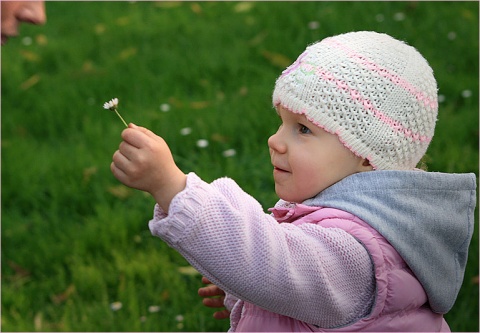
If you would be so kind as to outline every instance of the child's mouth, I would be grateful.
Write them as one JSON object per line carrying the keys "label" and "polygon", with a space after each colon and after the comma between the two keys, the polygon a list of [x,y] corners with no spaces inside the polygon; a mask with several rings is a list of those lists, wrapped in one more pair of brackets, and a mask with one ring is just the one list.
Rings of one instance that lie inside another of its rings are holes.
{"label": "child's mouth", "polygon": [[288,171],[275,166],[274,167],[274,172],[288,172]]}

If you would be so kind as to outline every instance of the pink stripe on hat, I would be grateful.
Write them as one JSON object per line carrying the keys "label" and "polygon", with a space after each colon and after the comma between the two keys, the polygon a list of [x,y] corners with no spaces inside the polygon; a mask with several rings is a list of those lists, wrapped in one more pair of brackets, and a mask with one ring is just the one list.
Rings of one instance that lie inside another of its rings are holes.
{"label": "pink stripe on hat", "polygon": [[390,117],[373,106],[373,104],[369,99],[362,96],[361,92],[350,87],[347,82],[336,78],[334,73],[329,72],[319,67],[315,68],[311,65],[307,63],[303,63],[298,65],[309,72],[313,72],[320,77],[325,80],[335,83],[336,87],[348,94],[348,96],[364,109],[368,113],[372,113],[378,119],[389,126],[397,132],[401,132],[404,136],[412,138],[415,141],[419,141],[429,143],[432,139],[427,136],[415,133]]}
{"label": "pink stripe on hat", "polygon": [[426,106],[432,109],[436,107],[438,101],[431,99],[422,92],[417,89],[410,83],[401,77],[392,72],[387,68],[379,65],[370,60],[366,57],[356,52],[350,48],[346,45],[339,42],[332,38],[326,38],[323,42],[327,44],[342,50],[345,51],[348,56],[357,60],[361,64],[365,66],[368,69],[376,72],[380,75],[389,79],[394,84],[403,88],[407,91],[414,95],[417,100],[421,102]]}

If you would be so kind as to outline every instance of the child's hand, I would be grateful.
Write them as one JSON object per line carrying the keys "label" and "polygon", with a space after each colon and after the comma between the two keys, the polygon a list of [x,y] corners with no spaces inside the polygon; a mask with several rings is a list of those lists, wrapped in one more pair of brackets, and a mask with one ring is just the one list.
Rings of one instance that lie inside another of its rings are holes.
{"label": "child's hand", "polygon": [[176,166],[169,148],[164,140],[149,130],[130,123],[129,127],[122,132],[122,141],[118,150],[114,153],[111,165],[111,170],[115,177],[124,184],[130,187],[149,192],[164,211],[168,212],[169,205],[174,196],[185,188],[186,180],[186,175]]}
{"label": "child's hand", "polygon": [[[202,283],[206,284],[210,284],[209,286],[200,288],[199,287],[198,294],[205,299],[201,300],[205,306],[215,308],[224,308],[225,292],[217,286],[212,284],[206,277],[202,277]],[[230,313],[227,309],[223,309],[223,310],[215,312],[213,315],[215,319],[224,319],[229,318]]]}

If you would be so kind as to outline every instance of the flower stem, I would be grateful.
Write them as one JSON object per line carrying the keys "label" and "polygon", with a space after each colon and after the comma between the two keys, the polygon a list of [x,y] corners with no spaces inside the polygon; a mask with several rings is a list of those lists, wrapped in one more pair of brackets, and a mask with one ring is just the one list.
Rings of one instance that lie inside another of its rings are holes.
{"label": "flower stem", "polygon": [[115,112],[121,120],[125,126],[126,127],[128,128],[128,126],[124,119],[122,117],[115,108],[114,110]]}

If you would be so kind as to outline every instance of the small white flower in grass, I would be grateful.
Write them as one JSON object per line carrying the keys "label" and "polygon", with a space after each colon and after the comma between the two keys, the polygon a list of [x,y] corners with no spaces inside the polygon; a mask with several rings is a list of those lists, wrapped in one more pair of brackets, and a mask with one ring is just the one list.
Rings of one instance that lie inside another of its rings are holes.
{"label": "small white flower in grass", "polygon": [[171,108],[169,104],[165,103],[164,103],[160,105],[160,109],[162,112],[166,112],[170,111]]}
{"label": "small white flower in grass", "polygon": [[377,22],[383,22],[385,18],[383,14],[380,13],[376,15],[375,18]]}
{"label": "small white flower in grass", "polygon": [[186,128],[182,128],[180,131],[180,134],[184,136],[188,135],[192,133],[192,129],[189,127],[184,127]]}
{"label": "small white flower in grass", "polygon": [[439,103],[443,103],[444,102],[446,98],[445,95],[439,94],[438,97],[438,101]]}
{"label": "small white flower in grass", "polygon": [[108,102],[104,103],[103,108],[112,111],[114,111],[124,124],[126,128],[127,127],[128,127],[127,123],[125,121],[122,117],[118,112],[117,110],[118,104],[119,103],[118,98],[113,98]]}
{"label": "small white flower in grass", "polygon": [[450,40],[455,40],[457,36],[455,32],[453,31],[452,31],[447,34],[447,38]]}
{"label": "small white flower in grass", "polygon": [[117,301],[118,302],[114,302],[110,304],[110,307],[112,311],[117,311],[121,309],[122,307],[122,303]]}
{"label": "small white flower in grass", "polygon": [[471,90],[466,89],[468,90],[463,90],[461,94],[463,98],[469,98],[473,95],[472,94]]}
{"label": "small white flower in grass", "polygon": [[156,305],[152,305],[148,307],[148,312],[152,313],[156,313],[160,311],[161,310],[160,306]]}
{"label": "small white flower in grass", "polygon": [[22,39],[22,44],[26,46],[27,46],[31,45],[33,40],[32,39],[31,37],[27,36],[23,38]]}
{"label": "small white flower in grass", "polygon": [[396,21],[403,21],[406,17],[406,15],[402,12],[398,12],[394,14],[393,19]]}
{"label": "small white flower in grass", "polygon": [[236,150],[234,149],[230,149],[223,151],[222,155],[225,157],[231,157],[236,155]]}
{"label": "small white flower in grass", "polygon": [[209,144],[208,140],[202,139],[201,139],[196,142],[198,143],[196,143],[199,148],[206,148]]}
{"label": "small white flower in grass", "polygon": [[183,315],[180,314],[176,316],[175,319],[176,321],[181,322],[185,319],[184,318]]}
{"label": "small white flower in grass", "polygon": [[317,21],[312,21],[308,23],[308,28],[311,30],[316,30],[320,27],[320,23]]}

